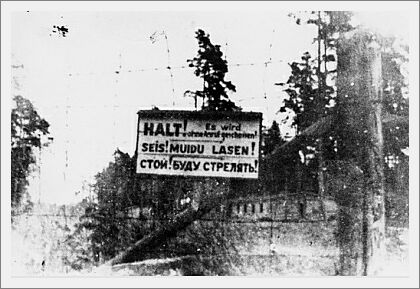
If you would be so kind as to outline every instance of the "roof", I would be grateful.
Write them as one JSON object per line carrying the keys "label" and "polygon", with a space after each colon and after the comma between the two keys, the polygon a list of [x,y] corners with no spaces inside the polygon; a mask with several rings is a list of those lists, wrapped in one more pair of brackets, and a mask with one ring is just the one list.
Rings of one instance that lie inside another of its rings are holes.
{"label": "roof", "polygon": [[[269,157],[282,158],[289,153],[294,150],[299,149],[298,142],[307,137],[320,137],[326,133],[332,128],[333,124],[333,118],[332,114],[322,118],[307,128],[299,135],[295,137],[289,141],[277,147],[272,153]],[[387,113],[384,113],[382,119],[383,125],[387,126],[388,125],[405,124],[409,124],[408,117],[400,116]]]}
{"label": "roof", "polygon": [[333,119],[332,114],[328,116],[324,117],[319,120],[307,128],[299,135],[290,140],[282,145],[277,147],[268,157],[280,157],[293,150],[299,149],[298,142],[307,137],[317,137],[321,136],[326,133],[331,129],[333,123]]}

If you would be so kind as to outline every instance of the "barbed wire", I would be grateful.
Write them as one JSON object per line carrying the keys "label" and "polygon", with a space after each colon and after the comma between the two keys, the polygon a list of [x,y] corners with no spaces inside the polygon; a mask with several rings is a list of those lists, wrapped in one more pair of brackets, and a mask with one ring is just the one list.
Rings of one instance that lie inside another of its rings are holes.
{"label": "barbed wire", "polygon": [[[193,68],[188,65],[182,65],[178,66],[155,67],[144,68],[124,69],[112,71],[94,72],[88,72],[84,73],[76,72],[72,72],[67,74],[69,77],[78,76],[97,75],[102,74],[113,73],[117,74],[126,73],[137,73],[141,72],[160,71],[178,69],[191,69]],[[238,63],[229,64],[228,62],[228,67],[235,67],[254,66],[263,65],[265,66],[269,64],[281,63],[285,62],[282,60],[267,60],[269,61],[261,62]]]}
{"label": "barbed wire", "polygon": [[[66,115],[68,115],[68,111],[69,109],[108,108],[116,109],[121,108],[133,108],[133,104],[103,104],[81,105],[70,105],[68,94],[66,97],[66,102],[61,104],[55,104],[46,106],[46,107],[59,109],[64,108],[66,109]],[[159,71],[171,69],[185,69],[192,68],[187,65],[149,68],[126,69],[122,69],[121,63],[119,69],[113,72],[117,75],[124,73],[138,73],[152,71]],[[268,64],[272,64],[285,62],[282,60],[271,60],[271,57],[269,57],[270,60],[263,62],[237,63],[232,64],[228,64],[228,66],[233,67],[239,67],[254,66],[263,65],[265,72]],[[267,100],[267,94],[264,86],[264,93],[262,96],[258,97],[255,96],[246,98],[240,98],[233,101],[239,102],[250,101],[250,100],[261,99]],[[70,77],[85,76],[105,74],[108,72],[92,72],[82,73],[76,72],[78,73],[70,73],[66,74]],[[174,88],[172,88],[172,92],[175,93]],[[68,124],[66,120],[66,126],[68,129]],[[172,82],[174,77],[172,73]],[[119,80],[116,80],[117,85]]]}

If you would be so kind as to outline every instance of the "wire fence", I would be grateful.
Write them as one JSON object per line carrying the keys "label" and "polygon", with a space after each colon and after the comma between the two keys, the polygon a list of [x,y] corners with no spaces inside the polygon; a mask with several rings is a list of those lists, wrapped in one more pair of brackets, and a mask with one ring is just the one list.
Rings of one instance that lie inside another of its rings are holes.
{"label": "wire fence", "polygon": [[[144,72],[173,70],[188,69],[194,69],[188,65],[169,66],[164,67],[160,66],[161,67],[139,67],[131,69],[122,69],[120,66],[119,69],[113,71],[91,72],[70,72],[66,75],[70,77],[81,76],[85,76],[102,74],[111,73],[117,74],[130,73],[139,73]],[[254,62],[232,63],[226,65],[229,67],[236,67],[257,66],[263,66],[265,67],[270,64],[283,63],[285,62],[282,60],[270,60],[262,62]]]}
{"label": "wire fence", "polygon": [[[283,272],[286,268],[286,261],[291,262],[297,258],[314,268],[316,263],[322,263],[321,259],[332,260],[327,270],[332,273],[332,265],[337,256],[336,244],[326,239],[332,239],[333,226],[328,223],[312,222],[256,222],[248,220],[234,220],[222,217],[216,218],[203,217],[196,220],[188,227],[178,232],[176,236],[169,238],[156,248],[147,248],[142,251],[142,260],[147,259],[146,265],[135,265],[138,269],[144,267],[159,268],[167,262],[167,258],[176,257],[189,259],[180,263],[172,264],[173,268],[183,268],[183,274],[225,275],[246,274],[253,271],[257,272],[263,268],[266,273]],[[72,214],[65,215],[57,214],[26,213],[20,215],[29,227],[32,236],[31,240],[34,244],[20,249],[24,251],[28,250],[39,251],[40,260],[36,260],[32,270],[41,272],[51,270],[58,270],[62,265],[61,272],[74,272],[78,254],[82,252],[80,247],[89,246],[89,239],[82,240],[82,243],[74,244],[75,240],[72,236],[74,232],[73,225],[78,223],[80,216]],[[171,218],[159,218],[147,220],[141,220],[137,218],[116,216],[113,221],[120,222],[120,229],[125,228],[129,229],[131,224],[141,224],[145,235],[152,232],[171,222]],[[314,225],[318,228],[317,232],[325,232],[322,238],[314,238],[313,231]],[[89,259],[92,264],[99,265],[104,262],[106,257],[99,254],[98,264]],[[156,272],[154,268],[152,271],[137,272],[141,275],[152,275]],[[47,269],[42,269],[41,260],[47,264]],[[195,271],[199,267],[206,268],[205,272]],[[113,237],[109,235],[104,242],[105,245]],[[298,270],[298,262],[295,269],[289,266],[288,270]],[[126,265],[118,265],[116,269],[124,267]],[[39,224],[35,228],[33,222]],[[233,268],[240,271],[234,273]],[[162,260],[154,263],[156,259]]]}

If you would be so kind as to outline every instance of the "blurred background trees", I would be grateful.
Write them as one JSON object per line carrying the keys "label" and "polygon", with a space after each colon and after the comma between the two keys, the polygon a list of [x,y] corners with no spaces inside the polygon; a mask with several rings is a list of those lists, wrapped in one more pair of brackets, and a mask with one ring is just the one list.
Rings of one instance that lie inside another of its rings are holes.
{"label": "blurred background trees", "polygon": [[[293,119],[292,125],[298,136],[307,128],[322,118],[329,115],[335,116],[335,124],[326,136],[302,138],[293,158],[298,162],[303,161],[308,170],[317,173],[311,175],[315,178],[319,177],[326,166],[324,161],[338,161],[342,155],[358,151],[358,143],[354,142],[351,148],[345,139],[351,137],[339,128],[346,124],[340,122],[340,107],[353,101],[344,94],[338,96],[335,82],[337,75],[337,47],[340,39],[346,32],[349,38],[352,32],[358,27],[352,21],[353,13],[344,11],[313,11],[289,15],[299,24],[315,25],[317,30],[317,36],[313,39],[317,49],[317,53],[314,58],[309,52],[305,52],[299,61],[290,63],[291,73],[287,82],[280,82],[275,84],[283,87],[288,96],[284,101],[284,105],[280,108],[280,112],[289,112]],[[387,193],[386,198],[387,218],[397,218],[405,224],[408,220],[408,113],[408,75],[407,71],[408,55],[408,47],[400,44],[395,37],[381,35],[369,31],[365,31],[371,40],[375,40],[379,44],[382,55],[383,120],[384,148],[384,169]],[[359,110],[363,107],[352,107]],[[319,183],[320,187],[325,185]]]}
{"label": "blurred background trees", "polygon": [[34,168],[33,166],[36,162],[35,149],[41,150],[43,145],[47,145],[41,143],[41,136],[49,134],[49,123],[39,115],[31,102],[27,99],[17,94],[13,99],[14,106],[11,112],[11,200],[12,216],[19,209],[24,198],[28,197],[28,204],[30,204],[29,196],[27,194],[28,177]]}

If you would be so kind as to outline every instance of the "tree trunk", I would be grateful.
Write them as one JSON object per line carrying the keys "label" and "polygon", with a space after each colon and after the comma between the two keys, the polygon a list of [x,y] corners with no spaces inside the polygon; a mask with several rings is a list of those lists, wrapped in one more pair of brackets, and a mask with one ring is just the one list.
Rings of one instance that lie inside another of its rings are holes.
{"label": "tree trunk", "polygon": [[[348,268],[347,273],[361,275],[374,275],[378,273],[384,256],[385,226],[383,159],[383,141],[381,116],[382,112],[381,71],[381,56],[379,50],[369,36],[363,32],[355,34],[351,39],[340,39],[338,51],[338,74],[337,85],[339,98],[338,103],[340,113],[338,120],[342,119],[339,131],[343,133],[341,147],[340,158],[356,165],[363,173],[362,195],[356,194],[350,197],[351,202],[348,206],[354,206],[361,201],[360,205],[362,210],[361,217],[356,220],[339,222],[339,230],[348,232],[352,230],[361,235],[361,240],[356,236],[347,240],[346,248],[340,246],[341,253],[344,254],[349,247],[356,253],[352,255],[342,255],[341,262],[345,264],[352,264],[353,268]],[[345,260],[348,258],[356,258],[362,260]]]}
{"label": "tree trunk", "polygon": [[371,137],[371,142],[366,148],[368,157],[367,162],[367,166],[369,177],[368,182],[366,185],[369,190],[366,198],[365,217],[364,221],[366,228],[367,236],[364,241],[364,275],[374,275],[379,273],[381,264],[383,264],[385,253],[385,201],[384,178],[383,163],[384,165],[383,150],[382,117],[382,89],[381,85],[382,77],[381,55],[377,48],[370,46],[367,52],[370,66],[369,85],[366,89],[368,90],[368,113],[367,124],[369,133]]}
{"label": "tree trunk", "polygon": [[323,139],[321,138],[319,139],[318,150],[318,195],[321,214],[322,219],[325,221],[326,219],[326,215],[324,203],[325,197],[325,184],[324,171],[324,167],[323,146]]}

